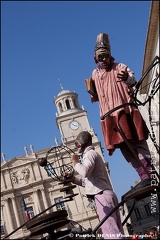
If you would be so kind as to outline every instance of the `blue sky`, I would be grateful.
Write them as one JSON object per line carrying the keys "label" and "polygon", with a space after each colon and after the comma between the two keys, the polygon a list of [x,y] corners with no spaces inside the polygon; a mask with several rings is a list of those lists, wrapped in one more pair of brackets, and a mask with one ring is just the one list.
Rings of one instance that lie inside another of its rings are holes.
{"label": "blue sky", "polygon": [[[64,89],[77,92],[79,97],[79,104],[84,106],[87,111],[89,120],[91,125],[95,130],[102,145],[104,147],[100,124],[98,103],[92,104],[85,87],[84,80],[91,76],[92,71],[96,66],[93,59],[96,37],[98,33],[104,32],[109,34],[112,54],[117,62],[122,62],[128,65],[130,69],[134,71],[137,81],[141,77],[146,38],[149,18],[150,5],[151,1],[1,1],[1,117],[1,152],[4,152],[7,160],[25,154],[24,149],[25,144],[30,152],[29,147],[31,143],[36,151],[55,145],[55,136],[60,140],[60,134],[55,121],[56,108],[53,102],[54,97],[61,91],[58,79],[59,79]],[[135,171],[126,161],[121,154],[119,150],[116,150],[112,157],[108,156],[105,149],[105,159],[109,164],[111,175],[111,179],[116,193],[119,199],[125,194],[139,177]]]}

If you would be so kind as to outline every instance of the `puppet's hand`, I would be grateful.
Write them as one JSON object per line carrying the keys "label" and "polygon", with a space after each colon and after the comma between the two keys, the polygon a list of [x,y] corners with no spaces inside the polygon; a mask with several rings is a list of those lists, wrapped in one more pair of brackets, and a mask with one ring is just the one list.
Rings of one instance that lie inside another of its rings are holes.
{"label": "puppet's hand", "polygon": [[98,100],[98,95],[93,95],[95,96],[91,95],[90,94],[91,101],[94,102],[98,101],[99,99]]}
{"label": "puppet's hand", "polygon": [[124,81],[125,82],[128,78],[128,76],[127,67],[119,73],[117,74],[117,78],[121,80],[118,81]]}
{"label": "puppet's hand", "polygon": [[75,176],[73,176],[68,179],[70,180],[73,184],[75,180]]}

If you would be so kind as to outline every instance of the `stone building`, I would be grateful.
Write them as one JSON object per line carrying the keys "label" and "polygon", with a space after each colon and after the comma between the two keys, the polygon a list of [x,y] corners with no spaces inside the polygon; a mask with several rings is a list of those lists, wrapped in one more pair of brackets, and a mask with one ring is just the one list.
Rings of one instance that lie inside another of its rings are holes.
{"label": "stone building", "polygon": [[[150,14],[147,34],[143,64],[142,75],[144,74],[149,67],[152,67],[152,68],[146,76],[142,84],[139,94],[141,98],[141,99],[145,100],[150,96],[151,96],[151,100],[147,102],[145,106],[140,108],[141,112],[142,110],[143,117],[147,124],[151,134],[152,140],[149,137],[148,142],[157,172],[159,172],[159,155],[153,143],[154,141],[159,147],[159,110],[160,98],[159,91],[160,71],[159,64],[160,66],[159,45],[159,1],[152,1],[151,4]],[[152,92],[157,92],[153,95],[152,97]],[[155,58],[157,59],[152,63]],[[152,66],[155,64],[153,68]]]}
{"label": "stone building", "polygon": [[[23,207],[22,197],[24,198],[30,218],[47,209],[55,203],[58,204],[45,213],[50,213],[57,210],[66,209],[68,213],[68,218],[73,220],[82,226],[86,229],[95,227],[99,223],[97,215],[94,208],[89,206],[91,205],[85,195],[83,188],[78,186],[72,190],[74,195],[73,200],[65,203],[61,203],[65,198],[65,192],[61,192],[62,186],[56,179],[51,177],[49,172],[39,165],[39,159],[45,157],[49,150],[54,147],[54,146],[34,152],[34,148],[31,144],[29,152],[26,146],[24,147],[25,155],[14,158],[6,161],[3,154],[3,161],[1,165],[1,236],[2,238],[14,231],[20,226],[23,225],[20,229],[12,234],[8,239],[21,239],[30,235],[30,231],[23,224],[27,221]],[[65,145],[74,152],[75,148],[74,141],[77,134],[83,130],[89,131],[92,135],[93,144],[97,152],[103,157],[101,145],[93,128],[91,128],[87,115],[87,111],[83,107],[81,108],[78,101],[78,94],[70,91],[61,89],[62,91],[53,99],[57,109],[56,118],[57,126],[60,132],[62,143],[61,145]],[[48,162],[54,165],[55,159],[68,154],[64,150],[55,157],[55,155],[51,153],[48,157]],[[55,140],[55,147],[60,146],[56,138]],[[65,160],[65,164],[70,161],[69,157]],[[106,168],[108,172],[107,162],[105,163]],[[42,235],[35,237],[41,239]],[[111,185],[110,177],[108,173],[108,177]],[[68,229],[69,225],[64,226]]]}

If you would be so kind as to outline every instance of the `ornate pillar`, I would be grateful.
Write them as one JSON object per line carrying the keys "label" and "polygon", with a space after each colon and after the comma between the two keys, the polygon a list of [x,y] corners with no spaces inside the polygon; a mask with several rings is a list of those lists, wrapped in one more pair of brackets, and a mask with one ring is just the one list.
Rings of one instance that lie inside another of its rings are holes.
{"label": "ornate pillar", "polygon": [[36,214],[40,213],[42,210],[41,205],[39,199],[38,192],[37,191],[39,190],[35,191],[34,192],[34,201],[36,210]]}
{"label": "ornate pillar", "polygon": [[17,223],[17,227],[21,226],[20,225],[20,222],[18,214],[18,212],[15,199],[14,197],[12,198],[11,198],[13,206],[14,214],[15,214],[15,218]]}
{"label": "ornate pillar", "polygon": [[[49,207],[47,202],[45,193],[44,189],[41,189],[42,197],[44,204],[46,210],[48,207]],[[48,213],[49,213],[49,209],[48,211],[45,212]]]}
{"label": "ornate pillar", "polygon": [[9,223],[6,225],[10,227],[11,228],[6,230],[9,232],[10,232],[14,230],[14,228],[13,224],[10,210],[9,206],[8,199],[4,199],[4,201],[6,209],[7,216],[4,216],[8,218],[4,220],[6,221],[5,222]]}

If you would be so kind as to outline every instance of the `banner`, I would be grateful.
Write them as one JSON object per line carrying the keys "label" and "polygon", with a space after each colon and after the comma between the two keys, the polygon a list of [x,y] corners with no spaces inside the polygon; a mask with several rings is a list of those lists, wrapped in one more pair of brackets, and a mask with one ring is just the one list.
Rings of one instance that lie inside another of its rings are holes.
{"label": "banner", "polygon": [[23,196],[22,195],[22,199],[23,207],[27,221],[31,220],[30,219],[30,215],[29,215],[27,207]]}

